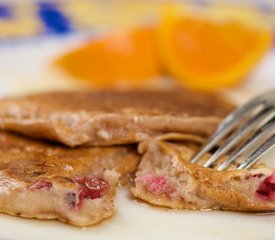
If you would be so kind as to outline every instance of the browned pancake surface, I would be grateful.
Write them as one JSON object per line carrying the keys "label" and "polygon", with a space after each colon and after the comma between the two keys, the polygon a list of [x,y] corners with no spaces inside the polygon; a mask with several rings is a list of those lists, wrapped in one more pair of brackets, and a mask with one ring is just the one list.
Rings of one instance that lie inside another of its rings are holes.
{"label": "browned pancake surface", "polygon": [[115,212],[114,203],[115,187],[119,179],[124,176],[131,173],[135,170],[139,160],[135,148],[129,147],[82,148],[72,149],[65,147],[52,145],[47,143],[37,142],[12,134],[1,132],[0,135],[0,208],[1,212],[30,218],[53,219],[58,219],[79,226],[86,226],[97,223],[103,219],[111,216]]}
{"label": "browned pancake surface", "polygon": [[34,106],[41,106],[41,109],[51,112],[57,111],[77,111],[81,110],[95,112],[107,112],[109,113],[133,111],[133,113],[156,114],[169,114],[191,116],[209,116],[224,117],[228,112],[232,110],[232,105],[216,95],[184,90],[185,91],[169,92],[143,92],[139,91],[123,92],[110,91],[92,92],[59,92],[51,93],[29,96],[19,100],[29,101],[33,103]]}
{"label": "browned pancake surface", "polygon": [[200,93],[184,90],[175,92],[64,92],[50,93],[23,97],[7,99],[0,101],[0,128],[17,132],[33,137],[50,139],[61,142],[69,146],[86,145],[100,146],[109,145],[134,143],[142,141],[149,137],[171,132],[188,133],[194,133],[202,135],[207,135],[213,131],[222,117],[229,113],[233,109],[232,105],[217,95]]}

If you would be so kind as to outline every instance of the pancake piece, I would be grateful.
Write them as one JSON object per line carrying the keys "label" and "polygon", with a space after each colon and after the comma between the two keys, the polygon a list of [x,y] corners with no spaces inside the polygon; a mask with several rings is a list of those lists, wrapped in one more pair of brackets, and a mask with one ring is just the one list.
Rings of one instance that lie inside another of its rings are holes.
{"label": "pancake piece", "polygon": [[176,209],[188,209],[192,210],[211,209],[258,212],[275,210],[275,170],[267,168],[261,164],[250,170],[239,170],[217,171],[213,169],[205,168],[189,162],[196,148],[195,144],[189,143],[178,144],[159,141],[151,141],[146,143],[141,143],[139,147],[139,151],[144,154],[137,171],[133,187],[129,190],[134,196],[144,201],[154,205]]}
{"label": "pancake piece", "polygon": [[47,219],[56,219],[73,225],[82,227],[91,225],[99,222],[113,215],[115,211],[114,203],[115,191],[115,187],[119,180],[136,170],[139,159],[135,149],[131,147],[120,147],[84,148],[72,149],[60,146],[54,146],[50,144],[41,142],[37,142],[12,134],[1,132],[0,135],[0,211],[4,213],[30,218]]}
{"label": "pancake piece", "polygon": [[83,145],[90,146],[106,146],[120,144],[137,143],[145,140],[149,137],[153,137],[168,133],[190,133],[205,136],[213,132],[220,120],[231,111],[233,110],[233,106],[222,98],[216,95],[188,91],[183,90],[175,92],[116,92],[112,91],[108,92],[60,92],[5,99],[0,101],[0,129],[9,130],[23,134],[27,136],[52,140],[60,142],[71,147]]}

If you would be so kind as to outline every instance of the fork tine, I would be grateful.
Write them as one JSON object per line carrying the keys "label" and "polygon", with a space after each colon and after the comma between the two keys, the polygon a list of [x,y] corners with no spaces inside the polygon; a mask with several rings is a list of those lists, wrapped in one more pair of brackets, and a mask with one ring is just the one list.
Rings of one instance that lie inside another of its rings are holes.
{"label": "fork tine", "polygon": [[230,136],[216,152],[212,155],[208,161],[203,164],[204,167],[209,167],[214,163],[224,154],[225,154],[235,146],[250,132],[257,127],[258,124],[262,121],[268,117],[270,117],[266,120],[269,121],[272,116],[273,118],[275,113],[273,108],[268,108],[263,110],[252,118],[231,135]]}
{"label": "fork tine", "polygon": [[239,109],[238,109],[226,117],[224,121],[219,125],[216,131],[210,139],[208,143],[204,145],[198,153],[194,155],[191,161],[191,163],[196,163],[201,157],[215,146],[216,146],[218,142],[222,139],[235,128],[240,119],[260,105],[260,104],[253,103],[249,103],[249,105],[246,105]]}
{"label": "fork tine", "polygon": [[[263,109],[265,104],[262,98],[267,95],[265,94],[264,94],[260,96],[251,101],[250,101],[241,107],[237,109],[227,116],[219,125],[217,129],[207,144],[205,144],[197,154],[195,154],[191,160],[191,163],[195,163],[206,153],[210,150],[224,137],[234,129],[241,119],[245,116],[250,113],[258,107],[262,107],[259,111]],[[272,96],[275,94],[275,91],[272,91],[267,94]]]}
{"label": "fork tine", "polygon": [[226,117],[222,123],[220,123],[217,129],[213,135],[210,139],[209,142],[204,145],[199,152],[194,155],[191,160],[191,163],[195,163],[206,153],[210,150],[222,139],[235,128],[241,119],[250,113],[258,107],[260,112],[266,105],[266,103],[268,99],[272,99],[275,94],[275,90],[272,90],[268,92],[261,95],[257,97],[245,104],[241,107],[237,109]]}
{"label": "fork tine", "polygon": [[275,95],[275,90],[271,90],[271,91],[266,92],[251,100],[245,104],[241,107],[238,108],[226,117],[222,123],[218,126],[217,131],[218,132],[229,126],[235,122],[237,121],[237,122],[241,119],[247,114],[254,110],[258,107],[262,106],[262,108],[258,110],[260,111],[266,106],[269,99],[273,99]]}
{"label": "fork tine", "polygon": [[248,157],[246,161],[239,165],[238,169],[248,169],[252,167],[260,158],[262,155],[273,147],[275,143],[275,134],[273,134],[270,138],[257,149]]}
{"label": "fork tine", "polygon": [[232,162],[239,156],[248,149],[255,143],[264,135],[269,132],[274,128],[274,118],[268,122],[262,127],[251,137],[243,144],[232,153],[217,169],[219,171],[227,169]]}

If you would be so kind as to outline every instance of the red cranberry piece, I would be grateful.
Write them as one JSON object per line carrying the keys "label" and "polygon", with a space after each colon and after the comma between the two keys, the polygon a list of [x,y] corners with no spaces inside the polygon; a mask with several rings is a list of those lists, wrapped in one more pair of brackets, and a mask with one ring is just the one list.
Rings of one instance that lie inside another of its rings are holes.
{"label": "red cranberry piece", "polygon": [[70,209],[74,209],[76,210],[80,208],[84,199],[93,199],[100,198],[104,195],[106,190],[109,188],[109,184],[104,180],[102,178],[96,177],[83,177],[81,178],[76,178],[76,182],[80,187],[78,192],[77,193],[73,192],[67,193],[64,198],[65,203],[66,202]]}
{"label": "red cranberry piece", "polygon": [[35,190],[46,189],[50,189],[52,187],[52,183],[48,181],[46,181],[40,180],[42,181],[37,181],[37,182],[27,187],[30,190]]}
{"label": "red cranberry piece", "polygon": [[102,178],[96,177],[85,177],[81,178],[77,178],[76,181],[80,186],[80,196],[79,194],[80,199],[84,198],[89,199],[93,199],[100,198],[104,195],[105,191],[109,188],[109,184],[104,180]]}
{"label": "red cranberry piece", "polygon": [[175,186],[165,177],[163,176],[155,176],[152,181],[149,185],[149,191],[153,192],[151,193],[161,194],[165,194],[172,195],[176,190]]}
{"label": "red cranberry piece", "polygon": [[274,173],[270,176],[265,178],[261,184],[256,192],[260,197],[266,200],[272,200],[274,195],[275,195],[275,173]]}
{"label": "red cranberry piece", "polygon": [[167,180],[162,176],[158,176],[154,177],[151,181],[150,183],[149,181],[149,190],[154,193],[161,192],[159,193],[165,192],[165,188],[167,184]]}
{"label": "red cranberry piece", "polygon": [[139,177],[135,180],[136,182],[136,184],[140,184],[145,186],[149,192],[156,194],[166,194],[170,195],[174,193],[176,190],[175,186],[164,176],[159,176],[149,173],[148,173],[144,175],[140,177]]}

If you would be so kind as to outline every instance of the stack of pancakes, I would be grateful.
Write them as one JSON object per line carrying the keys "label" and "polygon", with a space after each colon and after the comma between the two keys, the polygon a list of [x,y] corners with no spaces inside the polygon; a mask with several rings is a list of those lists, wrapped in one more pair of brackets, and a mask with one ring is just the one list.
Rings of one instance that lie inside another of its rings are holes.
{"label": "stack of pancakes", "polygon": [[254,211],[275,210],[273,192],[268,189],[273,183],[272,170],[263,167],[255,169],[238,171],[234,170],[220,172],[188,163],[193,154],[215,129],[220,121],[233,109],[232,105],[217,95],[192,92],[184,90],[173,92],[67,92],[51,93],[4,99],[0,101],[0,212],[31,218],[56,219],[78,226],[86,226],[94,224],[114,214],[115,210],[114,204],[115,188],[119,183],[128,187],[134,196],[151,204],[173,208],[194,209],[220,209]]}

